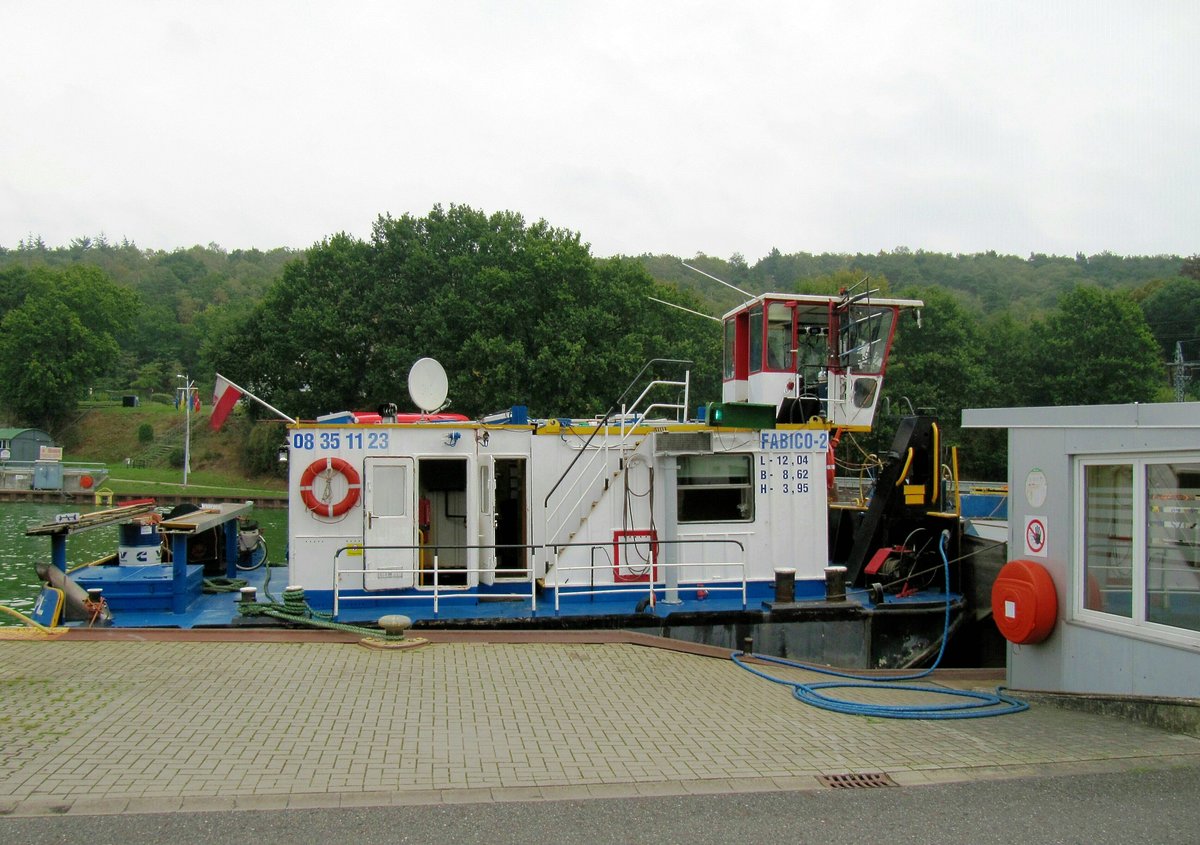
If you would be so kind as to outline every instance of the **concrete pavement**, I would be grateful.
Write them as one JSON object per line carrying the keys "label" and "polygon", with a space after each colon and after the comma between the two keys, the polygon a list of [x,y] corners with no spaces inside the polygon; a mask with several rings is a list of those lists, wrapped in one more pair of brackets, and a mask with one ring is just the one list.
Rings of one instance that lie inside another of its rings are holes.
{"label": "concrete pavement", "polygon": [[[841,715],[802,705],[785,688],[756,678],[724,658],[647,645],[662,641],[613,632],[521,636],[429,634],[435,641],[421,648],[387,651],[365,648],[344,635],[283,632],[122,632],[73,634],[54,641],[0,641],[0,815],[93,814],[543,800],[827,789],[821,775],[881,775],[898,785],[1200,765],[1200,740],[1109,717],[1037,705],[1023,713],[993,718],[949,721],[902,721]],[[943,685],[991,689],[997,680],[938,676]],[[898,701],[900,693],[870,691],[869,697]],[[772,669],[801,679],[806,672]]]}

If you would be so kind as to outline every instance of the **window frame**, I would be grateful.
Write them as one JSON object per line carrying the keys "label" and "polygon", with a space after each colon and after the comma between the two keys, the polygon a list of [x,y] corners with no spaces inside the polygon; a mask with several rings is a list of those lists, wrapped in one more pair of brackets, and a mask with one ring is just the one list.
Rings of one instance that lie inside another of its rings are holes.
{"label": "window frame", "polygon": [[[1147,470],[1149,466],[1168,464],[1200,464],[1200,453],[1165,452],[1155,453],[1100,454],[1074,456],[1073,532],[1074,540],[1071,597],[1072,618],[1091,627],[1154,642],[1200,650],[1200,631],[1150,621],[1147,588],[1149,581],[1148,515],[1149,489]],[[1131,553],[1131,613],[1128,617],[1112,612],[1087,608],[1087,559],[1086,554],[1087,522],[1086,473],[1089,466],[1127,466],[1132,468],[1132,507],[1133,511]]]}
{"label": "window frame", "polygon": [[[678,473],[675,480],[676,489],[675,502],[677,523],[681,525],[740,523],[751,523],[755,521],[756,504],[753,454],[749,453],[735,453],[721,452],[717,453],[690,454],[678,456],[681,471],[683,460],[710,459],[740,459],[745,461],[746,470],[745,483],[734,481],[694,484],[685,482],[682,473]],[[683,499],[685,492],[745,490],[742,500],[749,506],[747,515],[728,518],[702,519],[689,519],[684,517]]]}

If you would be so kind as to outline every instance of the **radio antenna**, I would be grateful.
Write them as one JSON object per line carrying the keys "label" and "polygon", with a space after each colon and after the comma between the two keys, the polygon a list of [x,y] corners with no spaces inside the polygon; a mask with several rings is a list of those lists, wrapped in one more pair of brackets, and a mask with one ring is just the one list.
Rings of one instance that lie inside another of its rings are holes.
{"label": "radio antenna", "polygon": [[646,297],[657,303],[681,310],[691,314],[705,318],[719,323],[722,322],[719,318],[667,301],[650,296]]}
{"label": "radio antenna", "polygon": [[744,296],[747,300],[752,300],[754,296],[730,283],[724,281],[681,260],[683,266],[738,292]]}

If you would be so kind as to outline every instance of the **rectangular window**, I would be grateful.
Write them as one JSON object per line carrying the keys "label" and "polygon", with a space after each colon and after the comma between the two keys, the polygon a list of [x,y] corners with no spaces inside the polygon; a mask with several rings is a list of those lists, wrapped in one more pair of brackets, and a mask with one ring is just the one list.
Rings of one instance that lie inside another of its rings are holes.
{"label": "rectangular window", "polygon": [[718,455],[692,455],[680,457],[677,481],[677,522],[682,523],[713,522],[750,522],[754,519],[751,455],[722,454]]}
{"label": "rectangular window", "polygon": [[749,313],[749,369],[751,373],[761,372],[763,368],[763,358],[764,348],[763,339],[764,332],[763,309],[761,305],[756,305]]}
{"label": "rectangular window", "polygon": [[408,495],[407,488],[407,477],[408,467],[404,465],[383,465],[375,467],[373,478],[373,512],[378,516],[406,516]]}
{"label": "rectangular window", "polygon": [[1084,595],[1084,608],[1132,618],[1133,538],[1133,474],[1131,465],[1090,465],[1086,467],[1085,486],[1085,509],[1084,566],[1086,589]]}
{"label": "rectangular window", "polygon": [[769,369],[779,371],[791,371],[793,367],[792,359],[793,337],[792,325],[793,321],[793,309],[782,303],[770,303],[768,307],[767,364]]}
{"label": "rectangular window", "polygon": [[1146,613],[1149,622],[1200,632],[1200,463],[1151,463],[1146,466]]}
{"label": "rectangular window", "polygon": [[735,374],[735,350],[736,320],[732,318],[725,321],[724,328],[724,379],[727,380],[733,379]]}
{"label": "rectangular window", "polygon": [[1200,462],[1157,458],[1131,458],[1124,462],[1082,461],[1082,583],[1078,584],[1080,617],[1122,628],[1131,625],[1156,638],[1195,640],[1200,628]]}

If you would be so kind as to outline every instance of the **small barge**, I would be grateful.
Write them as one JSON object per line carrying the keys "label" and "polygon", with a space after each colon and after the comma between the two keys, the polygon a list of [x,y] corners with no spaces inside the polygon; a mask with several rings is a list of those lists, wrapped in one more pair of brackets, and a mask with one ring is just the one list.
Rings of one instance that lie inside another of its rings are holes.
{"label": "small barge", "polygon": [[[288,430],[289,484],[287,574],[288,591],[317,619],[361,626],[401,613],[417,627],[623,628],[734,648],[850,666],[897,667],[928,662],[967,616],[959,566],[961,521],[942,469],[950,464],[934,418],[905,417],[864,501],[838,502],[834,477],[840,438],[872,429],[896,325],[922,302],[871,296],[764,294],[725,314],[723,397],[691,410],[689,362],[652,361],[605,414],[581,418],[533,419],[522,405],[476,421],[445,412],[448,379],[432,358],[416,362],[408,382],[416,413],[400,414],[395,406],[293,423]],[[150,570],[128,579],[119,567],[69,577],[82,590],[101,588],[115,625],[228,625],[241,616],[232,597],[205,595],[190,568],[196,535],[211,528],[205,514],[188,523],[165,521],[157,528],[174,559],[157,567],[170,586],[151,589]],[[236,576],[236,513],[222,505],[211,519],[223,527],[226,550],[214,565]],[[155,602],[153,610],[120,593],[134,584]]]}

